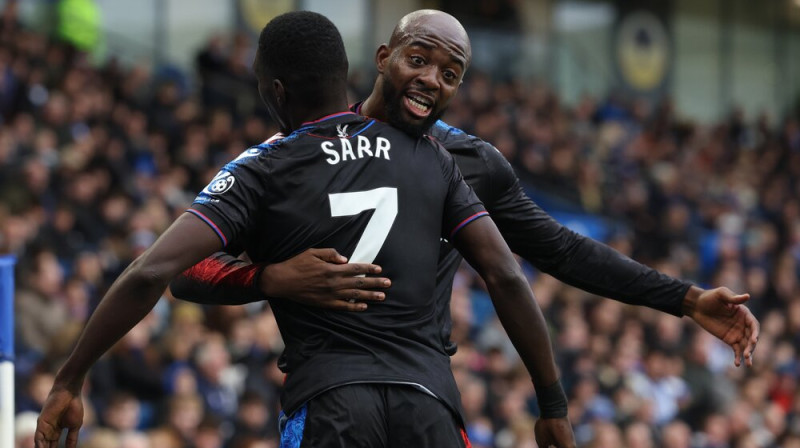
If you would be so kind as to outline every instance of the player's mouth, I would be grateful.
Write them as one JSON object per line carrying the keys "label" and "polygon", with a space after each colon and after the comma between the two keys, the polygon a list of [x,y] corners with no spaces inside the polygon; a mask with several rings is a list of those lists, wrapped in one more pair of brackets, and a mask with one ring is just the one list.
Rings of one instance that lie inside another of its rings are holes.
{"label": "player's mouth", "polygon": [[432,111],[433,101],[421,95],[414,93],[410,93],[404,96],[404,104],[407,111],[412,115],[418,118],[425,118],[430,115],[431,111]]}

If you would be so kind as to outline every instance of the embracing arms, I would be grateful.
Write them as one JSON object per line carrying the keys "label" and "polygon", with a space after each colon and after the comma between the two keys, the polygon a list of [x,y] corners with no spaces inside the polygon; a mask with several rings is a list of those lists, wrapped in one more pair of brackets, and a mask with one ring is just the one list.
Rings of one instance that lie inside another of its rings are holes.
{"label": "embracing arms", "polygon": [[293,300],[301,303],[334,309],[354,311],[364,311],[368,305],[363,301],[376,301],[385,299],[385,294],[374,289],[389,287],[391,283],[386,277],[358,277],[365,274],[374,275],[380,274],[381,268],[377,265],[365,263],[347,263],[347,258],[332,249],[309,249],[283,262],[274,264],[252,264],[225,252],[218,252],[183,272],[170,283],[170,289],[175,297],[202,304],[214,304],[237,305],[263,300],[267,297],[276,297]]}

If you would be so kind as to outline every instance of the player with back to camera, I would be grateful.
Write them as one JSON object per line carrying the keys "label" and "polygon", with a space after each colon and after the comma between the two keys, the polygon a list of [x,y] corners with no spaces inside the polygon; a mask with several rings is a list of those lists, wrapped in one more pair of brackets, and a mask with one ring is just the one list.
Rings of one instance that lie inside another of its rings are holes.
{"label": "player with back to camera", "polygon": [[[749,299],[749,294],[736,294],[724,287],[706,290],[686,282],[675,279],[634,261],[601,243],[573,232],[557,222],[525,195],[511,166],[491,144],[439,121],[457,91],[469,63],[469,40],[459,21],[442,11],[420,10],[404,16],[397,24],[388,43],[380,46],[376,54],[377,78],[372,92],[366,100],[351,107],[352,111],[382,120],[411,134],[429,133],[451,153],[465,178],[485,205],[512,250],[541,270],[567,283],[597,295],[636,305],[645,306],[676,316],[688,316],[704,329],[733,348],[735,365],[740,365],[742,358],[750,366],[759,331],[759,323],[743,303]],[[385,300],[385,294],[380,291],[387,278],[380,276],[363,277],[358,274],[377,274],[378,265],[351,258],[352,264],[334,249],[318,246],[280,263],[248,263],[237,259],[238,251],[231,246],[229,253],[220,252],[203,261],[176,279],[170,286],[176,297],[205,304],[242,304],[269,297],[278,297],[332,309],[362,311],[367,309],[367,302]],[[443,341],[450,340],[449,303],[453,279],[461,258],[449,243],[443,242],[436,288],[436,308],[441,317]],[[451,355],[455,350],[454,344],[448,344]]]}
{"label": "player with back to camera", "polygon": [[393,277],[389,299],[362,313],[332,311],[281,300],[272,304],[286,347],[283,357],[288,373],[283,392],[282,446],[415,447],[466,447],[459,397],[437,314],[432,312],[440,238],[447,238],[482,275],[507,330],[531,374],[543,412],[551,418],[538,430],[540,446],[575,447],[544,320],[518,264],[474,193],[463,180],[451,156],[429,137],[414,138],[379,121],[347,111],[346,92],[347,61],[340,35],[331,22],[315,12],[293,12],[274,18],[262,31],[254,65],[260,95],[286,137],[256,146],[226,165],[183,215],[116,280],[93,314],[71,355],[59,372],[39,418],[35,440],[37,448],[56,448],[62,429],[67,429],[67,448],[76,447],[83,414],[80,391],[89,367],[152,309],[171,278],[234,240],[257,262],[279,262],[312,246],[326,246],[381,265]]}

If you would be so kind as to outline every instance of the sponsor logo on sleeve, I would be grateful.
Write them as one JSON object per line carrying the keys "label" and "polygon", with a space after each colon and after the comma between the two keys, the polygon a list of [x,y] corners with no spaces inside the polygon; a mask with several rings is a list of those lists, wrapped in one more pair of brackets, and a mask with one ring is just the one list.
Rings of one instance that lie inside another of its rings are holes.
{"label": "sponsor logo on sleeve", "polygon": [[220,171],[211,181],[202,192],[209,195],[220,195],[230,190],[235,182],[235,178],[230,172],[224,171]]}
{"label": "sponsor logo on sleeve", "polygon": [[261,151],[261,149],[257,147],[253,147],[243,152],[233,160],[236,161],[249,157],[257,156]]}

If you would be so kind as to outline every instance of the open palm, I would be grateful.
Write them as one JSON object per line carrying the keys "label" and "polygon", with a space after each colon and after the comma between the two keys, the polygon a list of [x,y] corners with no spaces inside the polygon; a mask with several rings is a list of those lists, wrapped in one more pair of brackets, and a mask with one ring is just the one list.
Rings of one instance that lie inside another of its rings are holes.
{"label": "open palm", "polygon": [[687,314],[704,329],[727,344],[733,349],[735,356],[734,362],[737,367],[741,365],[742,356],[747,366],[752,366],[753,352],[757,342],[760,329],[760,325],[752,313],[744,304],[750,298],[748,294],[735,294],[727,288],[721,287],[705,291],[699,296],[692,310]]}

